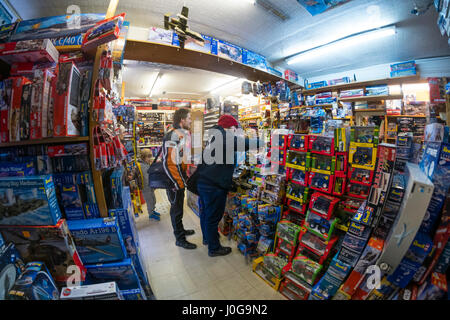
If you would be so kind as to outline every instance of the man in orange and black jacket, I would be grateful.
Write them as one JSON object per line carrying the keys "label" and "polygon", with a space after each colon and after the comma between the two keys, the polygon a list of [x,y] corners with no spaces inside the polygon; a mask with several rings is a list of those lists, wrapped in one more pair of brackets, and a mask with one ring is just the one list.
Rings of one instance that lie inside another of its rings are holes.
{"label": "man in orange and black jacket", "polygon": [[185,188],[187,180],[186,169],[187,171],[186,158],[186,154],[183,153],[188,145],[189,133],[191,122],[191,117],[189,109],[179,109],[174,113],[173,122],[173,128],[168,132],[164,138],[162,149],[164,171],[169,178],[173,185],[172,189],[167,189],[167,195],[168,199],[171,204],[170,212],[171,220],[176,240],[176,245],[186,249],[196,249],[196,245],[187,241],[186,236],[195,234],[194,230],[185,230],[182,223],[185,192]]}

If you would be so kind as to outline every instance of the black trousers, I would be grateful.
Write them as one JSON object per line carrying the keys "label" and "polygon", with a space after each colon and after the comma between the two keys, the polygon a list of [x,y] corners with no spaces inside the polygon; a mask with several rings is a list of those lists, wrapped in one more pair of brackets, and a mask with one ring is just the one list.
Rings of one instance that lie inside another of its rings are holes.
{"label": "black trousers", "polygon": [[171,221],[173,228],[176,241],[181,241],[186,239],[185,234],[185,230],[182,223],[184,202],[185,193],[185,189],[182,189],[175,191],[167,189],[167,196],[169,201],[171,205],[170,211]]}

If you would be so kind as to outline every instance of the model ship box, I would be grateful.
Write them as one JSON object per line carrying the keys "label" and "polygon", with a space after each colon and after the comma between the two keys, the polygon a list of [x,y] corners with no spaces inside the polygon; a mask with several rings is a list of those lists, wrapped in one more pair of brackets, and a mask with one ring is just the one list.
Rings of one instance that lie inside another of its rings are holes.
{"label": "model ship box", "polygon": [[50,39],[38,39],[36,40],[27,40],[15,42],[11,42],[3,44],[0,44],[0,59],[10,64],[14,63],[23,62],[31,62],[35,63],[46,62],[57,62],[59,58],[59,54],[57,50],[52,43]]}
{"label": "model ship box", "polygon": [[69,229],[74,239],[78,251],[82,261],[86,264],[99,263],[117,261],[124,259],[126,255],[126,251],[123,242],[122,236],[116,218],[99,218],[101,219],[96,219],[69,221],[68,223]]}
{"label": "model ship box", "polygon": [[44,175],[40,176],[14,177],[4,177],[0,178],[0,225],[32,225],[39,226],[56,225],[61,215],[56,196],[53,180],[51,175]]}
{"label": "model ship box", "polygon": [[6,243],[13,242],[19,252],[21,257],[25,263],[36,261],[44,262],[56,283],[61,286],[66,286],[68,280],[73,279],[78,273],[80,281],[85,281],[86,270],[81,261],[77,251],[72,237],[68,228],[66,220],[62,219],[56,225],[40,226],[0,226],[0,231]]}

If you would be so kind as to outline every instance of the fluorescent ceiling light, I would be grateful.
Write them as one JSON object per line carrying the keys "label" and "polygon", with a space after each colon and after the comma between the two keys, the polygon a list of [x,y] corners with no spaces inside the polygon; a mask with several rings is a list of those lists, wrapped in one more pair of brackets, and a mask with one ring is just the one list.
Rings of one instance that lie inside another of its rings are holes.
{"label": "fluorescent ceiling light", "polygon": [[217,92],[218,90],[231,85],[236,83],[240,81],[241,83],[248,80],[241,78],[236,78],[219,86],[209,91],[210,93]]}
{"label": "fluorescent ceiling light", "polygon": [[390,36],[395,34],[396,30],[395,26],[391,26],[366,32],[335,41],[324,45],[295,55],[285,60],[288,65],[291,65],[310,58],[316,58],[325,54],[335,51],[341,50],[348,47],[370,41],[380,38]]}
{"label": "fluorescent ceiling light", "polygon": [[152,97],[152,93],[155,86],[158,80],[162,78],[163,74],[159,72],[158,72],[157,76],[156,76],[150,91],[149,95],[150,99]]}

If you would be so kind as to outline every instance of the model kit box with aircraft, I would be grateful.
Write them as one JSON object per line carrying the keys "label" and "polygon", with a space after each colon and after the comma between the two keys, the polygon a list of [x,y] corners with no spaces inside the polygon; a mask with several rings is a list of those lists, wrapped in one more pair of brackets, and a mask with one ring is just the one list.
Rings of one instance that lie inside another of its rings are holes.
{"label": "model kit box with aircraft", "polygon": [[60,298],[62,300],[124,300],[115,282],[107,282],[109,283],[104,283],[88,285],[70,287],[66,287],[62,288]]}
{"label": "model kit box with aircraft", "polygon": [[126,252],[117,219],[115,218],[102,218],[98,219],[81,220],[73,221],[68,221],[68,225],[80,256],[84,264],[105,263],[105,262],[120,261],[126,257]]}
{"label": "model kit box with aircraft", "polygon": [[55,226],[0,226],[0,231],[6,243],[13,242],[25,263],[36,261],[44,262],[53,278],[57,284],[66,285],[66,281],[73,276],[74,270],[79,270],[80,281],[85,281],[86,270],[82,263],[77,251],[72,237],[67,225],[66,220],[61,219]]}
{"label": "model kit box with aircraft", "polygon": [[43,175],[39,176],[15,177],[4,177],[0,178],[0,225],[56,225],[58,221],[61,217],[61,213],[57,201],[53,180],[51,175]]}
{"label": "model kit box with aircraft", "polygon": [[98,264],[86,265],[87,275],[87,284],[95,284],[114,281],[116,282],[120,290],[130,290],[135,289],[140,287],[139,279],[134,266],[131,259],[128,258],[121,261],[108,263]]}

